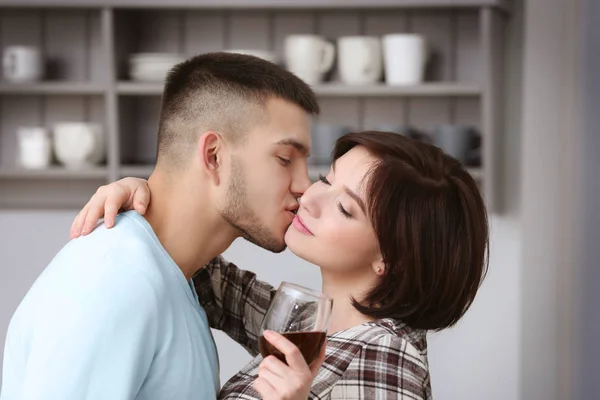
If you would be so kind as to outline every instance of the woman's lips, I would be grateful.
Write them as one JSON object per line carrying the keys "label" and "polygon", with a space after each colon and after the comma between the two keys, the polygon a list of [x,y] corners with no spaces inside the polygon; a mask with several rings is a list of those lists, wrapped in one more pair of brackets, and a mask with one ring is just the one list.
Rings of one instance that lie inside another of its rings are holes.
{"label": "woman's lips", "polygon": [[292,223],[295,228],[300,232],[307,235],[314,236],[314,235],[306,226],[298,215],[296,215]]}

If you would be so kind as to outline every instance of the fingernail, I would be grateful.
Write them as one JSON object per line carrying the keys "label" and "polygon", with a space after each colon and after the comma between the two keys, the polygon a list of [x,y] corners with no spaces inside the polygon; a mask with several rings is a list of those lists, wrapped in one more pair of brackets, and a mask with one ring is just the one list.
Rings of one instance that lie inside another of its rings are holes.
{"label": "fingernail", "polygon": [[268,338],[273,338],[274,336],[272,331],[268,330],[267,330],[263,332],[265,333],[264,334],[265,338],[270,339]]}

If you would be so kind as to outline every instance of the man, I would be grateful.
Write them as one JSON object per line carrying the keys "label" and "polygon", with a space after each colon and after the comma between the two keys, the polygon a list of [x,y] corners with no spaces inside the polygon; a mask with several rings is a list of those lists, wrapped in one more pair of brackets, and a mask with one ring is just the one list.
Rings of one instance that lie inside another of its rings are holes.
{"label": "man", "polygon": [[284,235],[298,206],[297,199],[309,185],[306,162],[310,145],[310,115],[319,113],[315,95],[306,84],[283,68],[254,57],[227,53],[216,53],[197,56],[175,67],[167,77],[161,110],[156,168],[149,179],[153,202],[144,216],[131,212],[120,215],[113,229],[98,228],[89,235],[72,241],[61,250],[34,284],[16,311],[10,323],[6,345],[1,399],[214,399],[219,388],[217,355],[204,310],[200,307],[189,279],[204,265],[227,249],[236,238],[241,236],[270,251],[279,252],[285,250]]}

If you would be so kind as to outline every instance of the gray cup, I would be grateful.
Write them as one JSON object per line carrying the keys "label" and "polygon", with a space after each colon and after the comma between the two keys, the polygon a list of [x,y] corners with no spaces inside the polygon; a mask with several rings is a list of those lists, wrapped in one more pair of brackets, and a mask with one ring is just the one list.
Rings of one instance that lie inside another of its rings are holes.
{"label": "gray cup", "polygon": [[441,125],[435,129],[433,137],[433,143],[447,154],[455,158],[464,165],[467,161],[473,140],[477,136],[477,132],[474,127],[461,125]]}
{"label": "gray cup", "polygon": [[331,156],[336,140],[340,137],[350,132],[351,128],[343,125],[320,123],[314,123],[312,129],[312,148],[310,162],[314,164],[327,164],[331,163]]}

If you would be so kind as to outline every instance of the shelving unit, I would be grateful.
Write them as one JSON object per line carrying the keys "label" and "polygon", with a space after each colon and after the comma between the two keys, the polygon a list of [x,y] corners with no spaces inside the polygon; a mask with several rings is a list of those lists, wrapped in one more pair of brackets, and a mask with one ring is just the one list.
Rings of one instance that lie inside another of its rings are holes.
{"label": "shelving unit", "polygon": [[[321,122],[344,124],[357,130],[370,129],[379,124],[407,123],[422,131],[431,132],[437,125],[445,123],[469,124],[478,128],[483,134],[482,165],[468,168],[479,181],[491,211],[495,210],[499,177],[497,176],[503,116],[499,100],[502,95],[504,21],[510,10],[510,0],[179,0],[169,2],[152,0],[0,0],[0,46],[22,44],[38,46],[48,60],[48,76],[43,82],[23,85],[0,82],[0,208],[81,207],[98,185],[126,176],[148,177],[153,168],[162,84],[128,81],[127,60],[131,53],[151,51],[176,52],[186,56],[225,49],[241,48],[269,50],[282,57],[284,36],[294,33],[319,33],[333,40],[341,36],[358,34],[379,35],[392,32],[413,32],[423,34],[431,46],[433,58],[426,75],[426,84],[414,86],[389,86],[385,85],[349,86],[341,84],[335,70],[326,82],[314,87],[322,107]],[[15,167],[16,140],[15,131],[21,125],[51,125],[65,121],[97,121],[105,127],[108,143],[107,164],[89,170],[71,171],[56,167],[43,171],[27,171]],[[327,171],[327,166],[311,166],[308,171],[312,179]]]}

